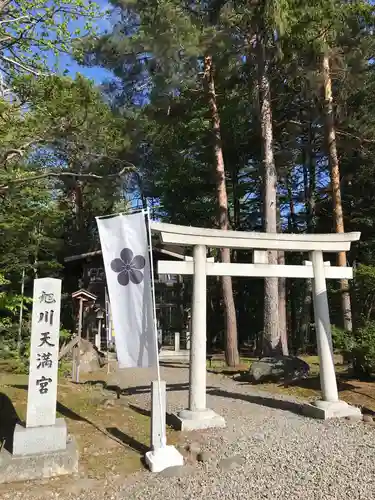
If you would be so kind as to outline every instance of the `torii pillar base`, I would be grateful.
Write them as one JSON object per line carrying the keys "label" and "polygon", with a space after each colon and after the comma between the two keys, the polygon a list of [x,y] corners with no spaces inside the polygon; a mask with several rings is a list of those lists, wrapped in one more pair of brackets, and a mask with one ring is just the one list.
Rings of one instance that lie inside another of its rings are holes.
{"label": "torii pillar base", "polygon": [[359,420],[363,417],[360,409],[356,407],[352,406],[345,402],[340,400],[336,402],[330,402],[319,400],[311,404],[305,404],[302,410],[304,415],[314,418],[321,419],[343,418],[345,417],[358,418]]}
{"label": "torii pillar base", "polygon": [[224,418],[216,413],[212,410],[208,409],[204,409],[202,410],[195,410],[197,411],[185,410],[181,411],[177,416],[179,422],[179,426],[181,431],[185,431],[200,430],[212,428],[222,428],[226,427],[226,423]]}

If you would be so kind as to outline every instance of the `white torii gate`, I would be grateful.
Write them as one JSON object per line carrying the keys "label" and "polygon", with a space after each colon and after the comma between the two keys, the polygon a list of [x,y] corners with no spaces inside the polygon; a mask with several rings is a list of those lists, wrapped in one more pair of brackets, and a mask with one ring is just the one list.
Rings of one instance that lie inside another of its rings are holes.
{"label": "white torii gate", "polygon": [[[313,278],[313,299],[318,351],[320,363],[320,375],[322,399],[304,406],[304,413],[315,418],[328,418],[350,416],[360,416],[360,410],[339,400],[335,372],[326,284],[326,279],[351,279],[354,275],[351,267],[332,267],[323,262],[323,252],[336,253],[350,250],[351,242],[360,240],[360,232],[336,234],[281,234],[231,231],[184,226],[152,222],[151,227],[153,233],[159,233],[162,243],[170,245],[193,246],[193,259],[179,262],[158,261],[158,274],[193,275],[192,333],[191,342],[190,365],[189,402],[188,409],[181,411],[178,416],[183,430],[190,430],[225,426],[225,419],[206,407],[206,276],[278,277],[289,278]],[[231,248],[253,250],[253,264],[239,263],[219,263],[208,261],[206,257],[207,247],[216,248]],[[304,265],[280,265],[268,264],[267,250],[301,251],[309,253],[311,261],[306,261]]]}

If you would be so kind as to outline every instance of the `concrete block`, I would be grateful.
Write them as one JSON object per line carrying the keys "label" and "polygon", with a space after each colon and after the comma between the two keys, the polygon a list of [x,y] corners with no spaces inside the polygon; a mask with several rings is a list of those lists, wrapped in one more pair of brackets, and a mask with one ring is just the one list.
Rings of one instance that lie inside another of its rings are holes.
{"label": "concrete block", "polygon": [[160,472],[166,469],[171,467],[182,466],[184,462],[183,457],[174,446],[165,446],[154,451],[150,451],[146,453],[145,458],[146,463],[149,468],[151,472]]}
{"label": "concrete block", "polygon": [[0,484],[5,483],[33,480],[71,474],[78,472],[78,463],[79,455],[76,443],[73,438],[69,438],[64,450],[46,454],[31,455],[23,456],[14,456],[9,451],[4,448],[0,451]]}
{"label": "concrete block", "polygon": [[61,418],[56,420],[55,424],[51,426],[31,427],[24,427],[18,424],[15,427],[13,439],[13,456],[20,456],[33,455],[43,453],[48,453],[63,450],[66,448],[67,442],[67,429],[65,420]]}
{"label": "concrete block", "polygon": [[209,409],[202,410],[193,411],[189,410],[184,410],[180,412],[177,416],[179,422],[180,430],[182,431],[201,430],[211,428],[222,428],[226,427],[225,419],[213,411]]}
{"label": "concrete block", "polygon": [[343,401],[329,402],[320,400],[311,404],[307,404],[303,405],[302,410],[303,414],[312,418],[325,419],[336,418],[353,417],[362,418],[362,414],[360,409],[356,407],[350,405]]}

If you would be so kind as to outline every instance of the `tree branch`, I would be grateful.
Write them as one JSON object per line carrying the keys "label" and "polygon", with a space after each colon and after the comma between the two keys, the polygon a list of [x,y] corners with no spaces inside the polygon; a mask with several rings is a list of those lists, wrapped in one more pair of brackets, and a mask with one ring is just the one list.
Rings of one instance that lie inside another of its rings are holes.
{"label": "tree branch", "polygon": [[35,76],[40,76],[41,74],[42,73],[38,72],[27,66],[12,59],[11,59],[4,55],[1,55],[0,58],[1,59],[11,64],[24,70],[29,72]]}
{"label": "tree branch", "polygon": [[11,0],[1,0],[0,3],[0,13],[4,11],[9,4],[10,4]]}
{"label": "tree branch", "polygon": [[17,22],[23,20],[29,19],[31,18],[27,15],[25,15],[15,18],[10,18],[0,21],[0,25],[1,25],[12,22]]}
{"label": "tree branch", "polygon": [[[31,146],[35,144],[41,143],[45,141],[42,139],[34,139],[26,143],[19,148],[12,148],[6,151],[2,156],[0,164],[6,164],[6,162],[12,159],[17,156],[21,157],[25,154],[25,150]],[[4,166],[6,169],[5,165]]]}
{"label": "tree branch", "polygon": [[[362,143],[375,144],[375,139],[370,139],[358,136],[354,134],[340,130],[341,129],[336,129],[335,131],[337,135],[340,135],[345,137],[349,137],[358,141]],[[284,120],[284,121],[277,123],[276,126],[279,127],[284,125],[287,123],[293,124],[302,127],[303,123],[293,120]]]}
{"label": "tree branch", "polygon": [[364,143],[375,144],[375,139],[369,139],[357,136],[348,132],[345,132],[338,129],[336,129],[336,134],[339,135],[346,137],[350,137],[360,142]]}
{"label": "tree branch", "polygon": [[10,180],[7,184],[0,185],[0,193],[4,193],[12,186],[46,178],[52,178],[50,177],[59,178],[67,177],[74,178],[82,178],[96,180],[114,178],[119,177],[125,174],[136,171],[135,165],[129,162],[126,162],[128,165],[122,168],[119,172],[112,174],[104,175],[100,175],[92,173],[61,172],[47,172],[17,179]]}

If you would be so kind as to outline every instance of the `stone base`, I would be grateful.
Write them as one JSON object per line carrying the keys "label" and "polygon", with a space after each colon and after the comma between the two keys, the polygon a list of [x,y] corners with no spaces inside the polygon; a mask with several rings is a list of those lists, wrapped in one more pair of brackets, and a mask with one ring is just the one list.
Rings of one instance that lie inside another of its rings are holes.
{"label": "stone base", "polygon": [[57,451],[61,451],[65,449],[67,444],[67,427],[64,419],[62,418],[56,420],[56,424],[51,426],[31,427],[24,427],[18,424],[15,426],[13,441],[13,456],[22,456],[33,455],[43,453],[51,453]]}
{"label": "stone base", "polygon": [[0,451],[0,484],[5,483],[16,482],[40,479],[63,475],[72,474],[78,472],[78,459],[79,457],[77,445],[73,438],[69,438],[69,440],[66,444],[65,450],[52,453],[23,456],[14,456],[9,451],[4,448]]}
{"label": "stone base", "polygon": [[201,410],[194,411],[188,410],[184,410],[179,413],[177,417],[179,422],[179,426],[181,431],[187,431],[204,429],[213,428],[222,428],[226,426],[225,419],[213,411],[209,409]]}
{"label": "stone base", "polygon": [[352,406],[343,401],[333,402],[328,402],[319,400],[311,404],[305,404],[302,410],[304,415],[309,416],[313,418],[326,419],[334,418],[353,417],[358,417],[358,419],[362,419],[362,414],[360,409]]}
{"label": "stone base", "polygon": [[154,451],[150,451],[146,453],[145,458],[146,463],[149,468],[151,472],[160,472],[169,467],[181,466],[185,463],[183,457],[174,446],[165,446]]}

